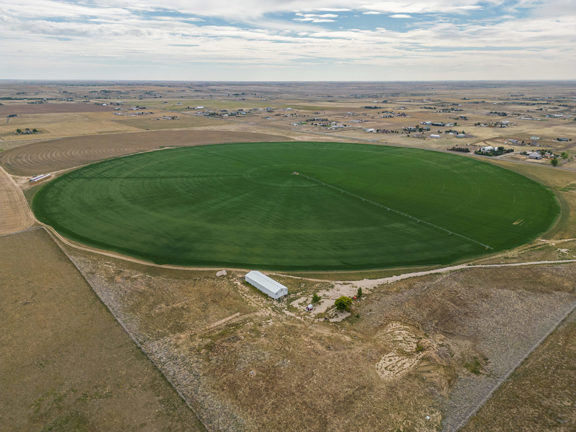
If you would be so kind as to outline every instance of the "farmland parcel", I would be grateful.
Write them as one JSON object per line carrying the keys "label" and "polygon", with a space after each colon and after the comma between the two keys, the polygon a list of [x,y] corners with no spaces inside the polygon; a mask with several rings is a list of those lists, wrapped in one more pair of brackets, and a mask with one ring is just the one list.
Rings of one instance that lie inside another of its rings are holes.
{"label": "farmland parcel", "polygon": [[67,174],[44,187],[36,196],[32,206],[38,218],[69,238],[91,245],[156,262],[181,265],[247,267],[290,269],[359,269],[424,264],[442,264],[520,245],[547,230],[558,214],[558,207],[552,193],[541,185],[518,174],[468,158],[427,151],[353,144],[289,142],[280,143],[231,144],[177,149],[130,156],[95,164]]}

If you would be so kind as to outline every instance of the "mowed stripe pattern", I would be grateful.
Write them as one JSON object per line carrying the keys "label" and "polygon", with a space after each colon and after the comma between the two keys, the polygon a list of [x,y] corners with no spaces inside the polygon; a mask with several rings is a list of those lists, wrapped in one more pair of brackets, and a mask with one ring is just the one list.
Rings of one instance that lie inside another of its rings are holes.
{"label": "mowed stripe pattern", "polygon": [[67,174],[45,186],[35,197],[33,207],[39,219],[51,225],[65,236],[92,245],[160,263],[202,266],[222,266],[285,269],[355,269],[426,264],[441,264],[519,245],[546,231],[560,211],[552,193],[539,184],[515,173],[469,158],[428,151],[357,144],[288,142],[273,143],[230,144],[177,149],[130,156],[98,163]]}

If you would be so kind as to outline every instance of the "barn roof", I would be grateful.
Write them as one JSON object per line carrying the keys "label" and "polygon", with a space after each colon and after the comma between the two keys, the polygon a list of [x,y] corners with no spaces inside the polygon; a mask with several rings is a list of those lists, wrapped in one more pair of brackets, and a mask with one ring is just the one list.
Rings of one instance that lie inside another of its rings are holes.
{"label": "barn roof", "polygon": [[288,289],[283,285],[269,277],[258,271],[251,271],[246,274],[246,279],[250,279],[250,280],[260,284],[265,287],[272,292],[276,294],[282,291]]}

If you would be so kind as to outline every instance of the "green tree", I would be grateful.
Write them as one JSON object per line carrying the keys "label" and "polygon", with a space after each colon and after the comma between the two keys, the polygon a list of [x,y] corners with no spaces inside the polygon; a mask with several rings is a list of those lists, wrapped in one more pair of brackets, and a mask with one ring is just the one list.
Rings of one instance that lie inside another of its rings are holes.
{"label": "green tree", "polygon": [[17,134],[21,134],[22,132],[22,131],[19,127],[16,131]]}
{"label": "green tree", "polygon": [[334,304],[337,309],[340,310],[350,311],[352,303],[352,299],[346,296],[342,296],[337,299],[336,299]]}
{"label": "green tree", "polygon": [[360,288],[358,288],[356,296],[359,298],[362,297],[363,294],[361,286]]}
{"label": "green tree", "polygon": [[558,162],[559,163],[557,158],[555,156],[551,161],[552,166],[554,166],[554,167],[558,166]]}
{"label": "green tree", "polygon": [[561,157],[563,159],[567,159],[569,158],[569,154],[566,152],[562,152]]}

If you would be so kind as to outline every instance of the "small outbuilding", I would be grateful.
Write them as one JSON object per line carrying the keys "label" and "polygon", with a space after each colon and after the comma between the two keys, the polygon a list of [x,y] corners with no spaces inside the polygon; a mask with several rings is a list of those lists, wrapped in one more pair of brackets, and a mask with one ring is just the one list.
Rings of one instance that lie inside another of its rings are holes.
{"label": "small outbuilding", "polygon": [[277,299],[284,296],[288,294],[288,289],[283,285],[260,272],[256,271],[251,271],[245,275],[245,279],[248,283],[255,287],[262,292],[274,299]]}
{"label": "small outbuilding", "polygon": [[540,160],[542,159],[542,155],[538,152],[532,152],[528,154],[528,158],[531,159]]}

